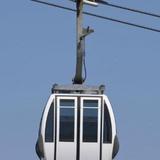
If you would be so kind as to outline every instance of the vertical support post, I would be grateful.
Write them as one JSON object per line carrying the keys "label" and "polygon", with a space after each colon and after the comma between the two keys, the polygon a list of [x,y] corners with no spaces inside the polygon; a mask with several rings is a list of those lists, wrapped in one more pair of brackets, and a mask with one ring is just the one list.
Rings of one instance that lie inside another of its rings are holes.
{"label": "vertical support post", "polygon": [[76,1],[77,13],[76,17],[77,29],[77,50],[76,65],[76,73],[74,78],[73,81],[74,84],[82,84],[83,82],[82,72],[83,62],[83,51],[84,53],[83,49],[84,51],[83,47],[84,49],[83,44],[83,37],[82,39],[83,31],[83,25],[82,27],[83,23],[82,25],[83,17],[83,0],[78,0]]}

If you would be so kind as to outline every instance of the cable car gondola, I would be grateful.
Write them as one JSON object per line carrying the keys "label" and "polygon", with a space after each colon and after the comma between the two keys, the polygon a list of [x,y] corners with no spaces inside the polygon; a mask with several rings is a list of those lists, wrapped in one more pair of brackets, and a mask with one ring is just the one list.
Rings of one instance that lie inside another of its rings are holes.
{"label": "cable car gondola", "polygon": [[36,146],[36,150],[38,155],[41,160],[105,160],[110,160],[114,158],[118,151],[119,145],[116,131],[116,127],[115,120],[111,105],[107,97],[104,93],[104,86],[97,87],[93,87],[78,85],[65,86],[57,85],[53,85],[52,93],[48,101],[43,113],[40,125],[39,134],[38,140]]}
{"label": "cable car gondola", "polygon": [[[59,85],[55,84],[52,89],[52,93],[49,98],[42,115],[40,126],[38,139],[36,145],[36,150],[37,154],[41,160],[111,160],[115,157],[118,152],[119,146],[116,130],[115,120],[111,105],[107,97],[104,93],[105,88],[104,85],[98,86],[89,86],[83,85],[85,79],[82,78],[82,72],[83,64],[85,68],[85,37],[94,31],[88,27],[86,29],[82,27],[83,0],[76,0],[77,12],[77,54],[76,73],[72,85]],[[93,0],[88,0],[91,2]]]}

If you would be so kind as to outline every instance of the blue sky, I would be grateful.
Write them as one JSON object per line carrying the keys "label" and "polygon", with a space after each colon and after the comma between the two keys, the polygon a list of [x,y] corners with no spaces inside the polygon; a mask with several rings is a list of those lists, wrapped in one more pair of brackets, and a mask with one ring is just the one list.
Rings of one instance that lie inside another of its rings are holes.
{"label": "blue sky", "polygon": [[[36,141],[41,113],[50,94],[51,85],[55,83],[64,84],[69,84],[74,76],[76,48],[75,43],[75,14],[54,8],[36,4],[28,0],[16,0],[12,1],[6,0],[0,2],[0,127],[0,147],[1,159],[26,160],[33,160],[38,159],[34,150],[34,146]],[[120,142],[120,151],[116,159],[119,160],[150,160],[159,158],[160,145],[160,119],[159,115],[160,111],[160,76],[159,72],[160,66],[160,44],[160,34],[115,23],[85,16],[84,21],[84,26],[90,26],[95,29],[95,33],[86,38],[86,47],[87,79],[86,84],[95,85],[106,84],[106,92],[112,104],[116,118]],[[97,8],[85,7],[85,10],[92,11],[103,15],[126,20],[137,23],[146,25],[160,29],[160,19],[130,13],[107,7],[100,6]],[[109,2],[121,5],[148,11],[160,14],[160,2],[156,0],[149,1],[143,0],[114,0]],[[67,6],[75,7],[70,1],[64,0],[57,3]],[[57,0],[49,0],[53,3]]]}

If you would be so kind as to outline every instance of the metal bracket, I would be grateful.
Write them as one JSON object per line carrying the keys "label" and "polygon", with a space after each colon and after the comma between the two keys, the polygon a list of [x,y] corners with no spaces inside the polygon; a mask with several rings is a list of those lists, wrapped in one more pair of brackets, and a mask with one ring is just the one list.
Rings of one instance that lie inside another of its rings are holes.
{"label": "metal bracket", "polygon": [[92,29],[90,29],[89,25],[87,28],[83,28],[82,35],[81,34],[81,39],[85,38],[85,37],[94,32],[94,30]]}
{"label": "metal bracket", "polygon": [[104,85],[96,86],[90,86],[78,84],[66,85],[62,85],[54,84],[52,88],[52,94],[56,93],[67,94],[94,94],[92,95],[98,94],[96,95],[100,94],[104,94],[105,88],[105,86]]}

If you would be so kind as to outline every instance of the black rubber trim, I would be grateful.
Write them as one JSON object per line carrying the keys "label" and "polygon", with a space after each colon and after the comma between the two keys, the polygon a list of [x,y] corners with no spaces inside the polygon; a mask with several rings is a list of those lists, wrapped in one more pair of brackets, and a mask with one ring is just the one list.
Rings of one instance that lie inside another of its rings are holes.
{"label": "black rubber trim", "polygon": [[80,97],[77,97],[77,147],[76,160],[79,160],[80,158],[80,108],[81,104],[80,101]]}
{"label": "black rubber trim", "polygon": [[116,135],[114,139],[114,143],[113,147],[112,158],[114,159],[117,154],[119,150],[119,141],[117,135]]}

